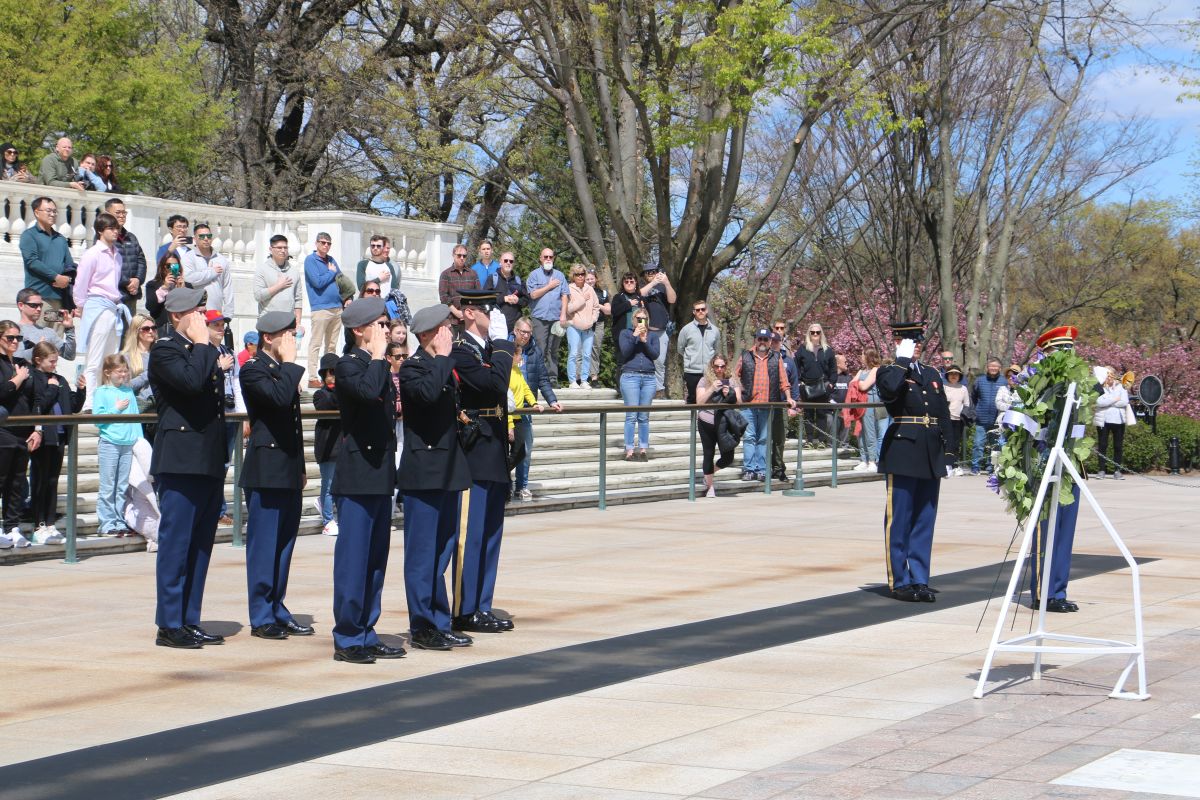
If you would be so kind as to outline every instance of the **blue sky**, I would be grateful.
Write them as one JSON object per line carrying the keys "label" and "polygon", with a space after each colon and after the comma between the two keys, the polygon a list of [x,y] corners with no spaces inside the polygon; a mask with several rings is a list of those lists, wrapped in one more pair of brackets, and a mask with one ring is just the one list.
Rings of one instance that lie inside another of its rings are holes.
{"label": "blue sky", "polygon": [[1200,130],[1200,99],[1177,99],[1186,90],[1164,65],[1152,63],[1156,59],[1179,64],[1197,64],[1196,40],[1189,38],[1189,23],[1200,16],[1200,0],[1126,0],[1122,5],[1131,16],[1142,16],[1153,13],[1153,24],[1140,52],[1132,48],[1113,58],[1103,73],[1096,78],[1092,88],[1093,98],[1114,115],[1139,113],[1151,119],[1163,134],[1173,141],[1175,154],[1147,169],[1136,180],[1151,187],[1144,195],[1164,199],[1195,199],[1200,193],[1200,177],[1188,174],[1200,172],[1198,141]]}

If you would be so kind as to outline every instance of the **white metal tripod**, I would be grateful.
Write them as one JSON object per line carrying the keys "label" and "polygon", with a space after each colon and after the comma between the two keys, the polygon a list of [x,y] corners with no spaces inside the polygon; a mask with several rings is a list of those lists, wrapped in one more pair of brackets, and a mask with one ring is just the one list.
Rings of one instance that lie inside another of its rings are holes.
{"label": "white metal tripod", "polygon": [[[1032,679],[1041,680],[1043,653],[1062,653],[1096,655],[1126,654],[1128,661],[1109,696],[1117,699],[1144,700],[1150,697],[1147,691],[1139,571],[1138,565],[1064,450],[1063,445],[1079,402],[1076,393],[1076,383],[1069,385],[1053,448],[1049,454],[1033,507],[1025,524],[1021,547],[1008,584],[1005,602],[1001,603],[993,635],[974,695],[976,699],[982,698],[995,655],[999,652],[1034,653]],[[1114,640],[1049,632],[1046,628],[1047,608],[1058,506],[1058,495],[1064,470],[1072,476],[1081,493],[1078,503],[1087,500],[1131,570],[1135,643]],[[1030,556],[1034,534],[1043,504],[1050,498],[1051,505],[1046,528],[1045,555],[1040,575],[1039,605],[1036,631],[1007,640],[1001,638],[1010,603],[1016,603],[1019,597],[1018,586],[1026,561]],[[1138,692],[1123,691],[1123,686],[1135,665],[1138,671]],[[1046,644],[1047,640],[1064,644]]]}

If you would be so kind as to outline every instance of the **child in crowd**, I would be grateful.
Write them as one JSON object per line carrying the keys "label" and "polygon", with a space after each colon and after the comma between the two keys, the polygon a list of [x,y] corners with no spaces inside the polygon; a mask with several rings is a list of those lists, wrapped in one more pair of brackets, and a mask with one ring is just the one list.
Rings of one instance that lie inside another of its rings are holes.
{"label": "child in crowd", "polygon": [[239,367],[244,366],[247,360],[256,354],[259,342],[259,335],[257,331],[250,331],[243,336],[244,349],[238,353],[237,358]]}
{"label": "child in crowd", "polygon": [[[129,479],[134,445],[141,437],[141,427],[136,422],[123,423],[102,423],[97,426],[99,430],[98,452],[100,485],[97,500],[97,509],[100,535],[131,536],[124,517],[124,498]],[[94,393],[93,414],[137,415],[138,411],[137,398],[129,384],[129,368],[125,357],[119,353],[105,357],[102,367],[102,384]]]}
{"label": "child in crowd", "polygon": [[[318,419],[315,425],[314,446],[314,456],[319,468],[321,479],[318,505],[324,524],[322,535],[338,536],[338,524],[334,516],[335,508],[330,490],[334,478],[341,437],[341,424],[339,418]],[[313,394],[312,401],[315,409],[321,411],[337,411],[339,407],[335,387],[335,370],[339,357],[331,352],[321,357],[318,373],[322,384]]]}
{"label": "child in crowd", "polygon": [[[66,536],[55,527],[58,497],[57,492],[65,448],[69,437],[67,426],[45,423],[39,432],[36,428],[29,444],[30,456],[31,511],[35,524],[33,539],[35,544],[62,544]],[[73,391],[67,379],[55,373],[60,355],[54,344],[48,341],[41,341],[33,348],[31,357],[34,369],[31,376],[36,406],[36,413],[46,415],[68,415],[76,413],[82,408],[86,394],[83,375],[80,376],[78,389]]]}
{"label": "child in crowd", "polygon": [[[521,359],[515,357],[510,375],[509,387],[507,400],[508,404],[508,419],[509,465],[510,471],[526,457],[524,440],[516,437],[515,432],[516,417],[511,412],[518,408],[532,407],[539,412],[543,410],[542,406],[536,402],[536,397],[529,386],[521,369]],[[513,487],[510,480],[509,498],[513,497]]]}

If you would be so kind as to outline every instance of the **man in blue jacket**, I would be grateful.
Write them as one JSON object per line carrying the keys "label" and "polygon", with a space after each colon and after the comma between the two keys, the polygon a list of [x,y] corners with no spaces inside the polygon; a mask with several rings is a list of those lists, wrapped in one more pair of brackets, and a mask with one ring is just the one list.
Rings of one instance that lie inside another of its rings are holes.
{"label": "man in blue jacket", "polygon": [[311,314],[311,335],[308,357],[309,388],[319,388],[320,383],[317,377],[320,357],[324,354],[336,350],[341,333],[342,300],[337,280],[341,270],[336,260],[330,253],[332,241],[329,233],[319,232],[316,238],[316,250],[306,258],[304,264],[305,280]]}
{"label": "man in blue jacket", "polygon": [[[533,336],[532,325],[528,319],[520,318],[513,327],[515,345],[520,349],[519,362],[522,373],[536,398],[539,392],[550,408],[557,412],[562,412],[562,406],[557,398],[546,370],[543,356]],[[515,466],[515,484],[512,495],[514,500],[529,501],[533,498],[528,482],[533,440],[532,417],[526,414],[515,416],[514,433],[523,439],[525,458]]]}
{"label": "man in blue jacket", "polygon": [[[995,426],[998,413],[995,400],[1000,388],[1008,384],[1000,374],[1001,366],[999,359],[992,358],[986,363],[986,374],[976,377],[971,390],[971,403],[975,410],[976,415],[972,457],[972,475],[979,475],[984,458],[984,448],[987,432]],[[984,464],[987,473],[992,472],[990,458]]]}

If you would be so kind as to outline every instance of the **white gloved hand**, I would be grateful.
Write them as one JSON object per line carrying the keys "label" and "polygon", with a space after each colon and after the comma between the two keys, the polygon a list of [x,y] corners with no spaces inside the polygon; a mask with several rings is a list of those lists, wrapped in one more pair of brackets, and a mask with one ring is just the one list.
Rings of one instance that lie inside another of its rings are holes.
{"label": "white gloved hand", "polygon": [[953,468],[947,465],[945,468],[946,472],[946,477],[951,477],[953,474]]}
{"label": "white gloved hand", "polygon": [[910,358],[914,355],[916,345],[915,341],[906,338],[896,345],[896,358]]}

